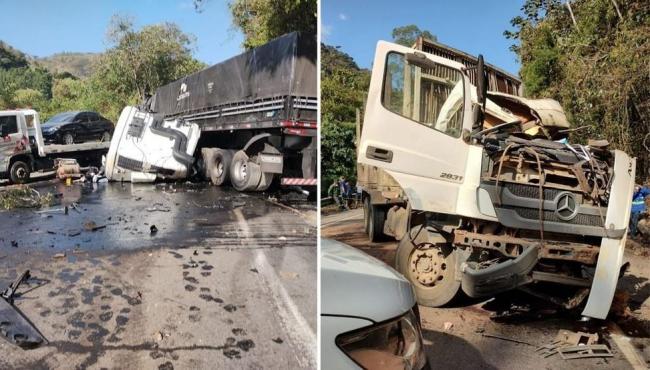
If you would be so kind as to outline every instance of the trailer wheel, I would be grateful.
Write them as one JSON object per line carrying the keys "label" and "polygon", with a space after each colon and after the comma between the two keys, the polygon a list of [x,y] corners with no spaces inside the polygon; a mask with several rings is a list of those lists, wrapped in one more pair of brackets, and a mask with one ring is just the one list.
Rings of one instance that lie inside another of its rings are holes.
{"label": "trailer wheel", "polygon": [[370,197],[366,197],[364,201],[364,216],[365,226],[366,232],[371,242],[376,242],[381,241],[384,237],[383,229],[385,221],[386,216],[386,212],[384,208],[380,206],[371,204]]}
{"label": "trailer wheel", "polygon": [[22,184],[28,181],[30,177],[30,169],[28,164],[22,161],[16,161],[11,165],[10,172],[10,181],[15,184]]}
{"label": "trailer wheel", "polygon": [[225,184],[229,181],[230,177],[230,169],[233,157],[233,151],[224,149],[218,149],[215,151],[214,160],[212,166],[208,171],[210,175],[211,182],[215,185],[220,186]]}
{"label": "trailer wheel", "polygon": [[242,149],[234,154],[230,168],[230,179],[234,188],[239,191],[247,191],[256,190],[256,189],[260,182],[262,174],[260,166],[255,163],[250,161],[248,156]]}
{"label": "trailer wheel", "polygon": [[415,245],[409,236],[405,235],[400,242],[396,254],[396,269],[404,275],[412,284],[419,304],[430,307],[438,307],[448,304],[459,294],[461,282],[455,279],[456,272],[457,252],[450,243],[438,243],[431,240],[431,234],[426,230],[421,230],[419,225],[410,230],[412,238],[417,234]]}
{"label": "trailer wheel", "polygon": [[61,138],[63,144],[68,144],[66,145],[74,144],[74,138],[72,134],[68,133],[67,133]]}

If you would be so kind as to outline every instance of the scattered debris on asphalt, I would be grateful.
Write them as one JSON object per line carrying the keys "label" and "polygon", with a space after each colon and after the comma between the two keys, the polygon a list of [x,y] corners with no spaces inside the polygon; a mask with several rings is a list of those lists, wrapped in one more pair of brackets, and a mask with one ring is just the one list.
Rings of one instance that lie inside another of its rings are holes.
{"label": "scattered debris on asphalt", "polygon": [[497,339],[511,342],[516,343],[523,344],[535,347],[539,347],[531,343],[513,338],[500,335],[496,334],[486,333],[482,333],[482,336],[485,337]]}
{"label": "scattered debris on asphalt", "polygon": [[152,235],[156,234],[158,230],[156,226],[157,225],[151,225],[150,228],[150,234]]}
{"label": "scattered debris on asphalt", "polygon": [[591,358],[598,357],[613,357],[613,354],[606,345],[600,344],[594,344],[592,345],[586,345],[563,347],[558,349],[559,354],[564,360],[575,359]]}
{"label": "scattered debris on asphalt", "polygon": [[43,336],[38,330],[14,304],[14,297],[19,286],[30,278],[30,271],[26,270],[0,294],[0,336],[12,343],[24,349],[33,349],[48,341]]}
{"label": "scattered debris on asphalt", "polygon": [[53,258],[56,259],[65,258],[66,256],[66,254],[64,253],[57,253],[53,255]]}
{"label": "scattered debris on asphalt", "polygon": [[451,322],[445,322],[443,326],[444,331],[450,331],[453,327],[453,323]]}

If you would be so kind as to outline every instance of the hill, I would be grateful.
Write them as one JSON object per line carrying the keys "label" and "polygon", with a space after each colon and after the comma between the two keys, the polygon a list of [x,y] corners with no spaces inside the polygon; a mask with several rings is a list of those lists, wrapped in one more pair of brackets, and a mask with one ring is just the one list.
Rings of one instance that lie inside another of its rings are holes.
{"label": "hill", "polygon": [[90,76],[92,72],[92,66],[100,54],[96,53],[86,53],[64,52],[62,53],[57,53],[47,57],[38,58],[34,58],[34,61],[44,67],[53,74],[69,73],[79,78],[85,78]]}

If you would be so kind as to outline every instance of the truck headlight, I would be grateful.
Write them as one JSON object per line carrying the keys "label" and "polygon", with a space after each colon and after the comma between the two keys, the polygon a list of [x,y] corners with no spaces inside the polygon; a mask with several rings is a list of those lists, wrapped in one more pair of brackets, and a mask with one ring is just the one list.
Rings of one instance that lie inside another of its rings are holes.
{"label": "truck headlight", "polygon": [[419,321],[412,309],[406,314],[389,322],[365,328],[341,335],[336,340],[337,345],[352,359],[359,365],[365,369],[412,370],[420,370],[425,366],[426,362]]}

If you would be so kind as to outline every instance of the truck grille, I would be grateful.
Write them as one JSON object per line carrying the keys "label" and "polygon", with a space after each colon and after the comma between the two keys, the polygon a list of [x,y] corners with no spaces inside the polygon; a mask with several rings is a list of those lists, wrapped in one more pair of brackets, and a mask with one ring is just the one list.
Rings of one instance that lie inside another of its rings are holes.
{"label": "truck grille", "polygon": [[[600,215],[577,214],[572,220],[566,221],[559,219],[555,213],[551,211],[543,211],[543,221],[548,222],[553,222],[591,226],[602,227],[603,225]],[[518,207],[514,207],[515,212],[521,217],[532,220],[539,220],[539,210],[537,209]]]}
{"label": "truck grille", "polygon": [[128,170],[140,172],[148,172],[157,173],[170,176],[174,174],[175,171],[156,166],[151,166],[149,171],[144,171],[143,162],[122,156],[118,156],[117,166],[122,168]]}
{"label": "truck grille", "polygon": [[[519,184],[509,183],[505,183],[505,187],[514,195],[520,197],[539,199],[539,190],[538,186],[534,186]],[[549,188],[545,188],[543,191],[544,195],[544,199],[549,200],[555,199],[555,198],[561,191],[561,190]]]}

